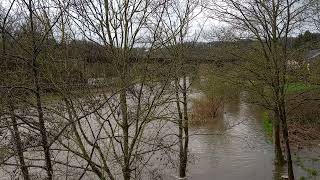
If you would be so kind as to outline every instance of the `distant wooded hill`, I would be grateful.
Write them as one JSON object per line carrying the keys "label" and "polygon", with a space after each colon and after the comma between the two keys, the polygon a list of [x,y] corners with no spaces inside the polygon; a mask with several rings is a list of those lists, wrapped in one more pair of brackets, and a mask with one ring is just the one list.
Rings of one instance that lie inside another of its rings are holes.
{"label": "distant wooded hill", "polygon": [[[184,59],[186,63],[215,63],[219,64],[227,62],[233,62],[238,60],[237,55],[249,52],[256,42],[253,40],[239,40],[226,42],[221,41],[209,42],[188,42],[184,44],[185,55],[183,59]],[[98,63],[110,63],[115,58],[110,55],[109,48],[90,41],[78,40],[74,40],[65,45],[62,45],[54,40],[49,40],[45,49],[54,55],[47,59],[47,61],[58,62],[69,64],[84,64],[88,65]],[[175,62],[174,54],[177,47],[162,47],[150,52],[145,48],[135,48],[130,55],[129,62],[136,63],[141,61],[156,62]],[[296,37],[289,38],[289,48],[301,51],[302,54],[306,54],[308,51],[313,50],[320,49],[320,33],[312,33],[308,31]],[[18,65],[14,59],[14,57],[7,58],[7,62],[1,61],[1,67],[4,69],[9,69],[13,70]],[[16,50],[12,49],[10,51],[14,52]],[[15,42],[7,42],[9,44]],[[15,54],[10,52],[7,54]]]}

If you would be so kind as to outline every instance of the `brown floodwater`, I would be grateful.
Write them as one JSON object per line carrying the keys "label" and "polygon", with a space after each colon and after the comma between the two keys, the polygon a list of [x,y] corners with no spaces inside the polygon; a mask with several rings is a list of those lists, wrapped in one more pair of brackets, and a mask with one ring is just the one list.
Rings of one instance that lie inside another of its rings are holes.
{"label": "brown floodwater", "polygon": [[[286,167],[278,167],[274,165],[274,159],[273,146],[263,128],[262,117],[262,110],[252,105],[244,103],[243,92],[239,98],[226,102],[224,106],[222,114],[218,117],[199,126],[192,126],[190,134],[190,153],[192,157],[188,167],[188,180],[209,180],[213,179],[222,180],[266,180],[279,179],[282,175],[286,174]],[[306,169],[320,171],[319,155],[308,150],[302,152],[296,152],[293,158],[295,160],[294,171],[297,179],[303,176],[309,179],[320,179],[320,177],[310,175]],[[303,163],[303,167],[299,166],[298,159]]]}
{"label": "brown floodwater", "polygon": [[[273,161],[274,157],[273,146],[263,127],[262,118],[263,110],[255,106],[245,103],[245,93],[241,93],[238,97],[232,99],[225,102],[223,109],[220,115],[214,119],[208,120],[205,123],[191,126],[190,131],[190,140],[189,145],[190,157],[190,161],[188,165],[188,180],[278,180],[282,175],[286,174],[286,167],[279,167],[275,166]],[[293,154],[294,164],[294,172],[297,180],[301,177],[305,177],[312,180],[320,180],[320,176],[311,176],[310,173],[315,171],[320,173],[320,151],[313,151],[304,149],[303,151],[297,152]],[[166,172],[162,177],[166,180],[171,180],[176,179],[177,174],[176,169],[166,167],[164,171]],[[200,92],[190,94],[190,99],[195,98],[199,98],[204,95]],[[13,179],[8,176],[6,178],[4,174],[0,169],[0,179]],[[82,179],[97,179],[91,173]],[[66,155],[61,153],[56,155],[56,158],[65,159]],[[176,127],[169,125],[172,130],[177,131]],[[154,161],[155,166],[160,166],[158,161]],[[78,177],[80,173],[75,173],[73,177]],[[61,168],[61,172],[64,172],[65,168]],[[151,127],[148,131],[154,131]],[[77,157],[73,161],[78,162]],[[151,179],[143,176],[143,179]],[[91,123],[94,125],[94,121]]]}

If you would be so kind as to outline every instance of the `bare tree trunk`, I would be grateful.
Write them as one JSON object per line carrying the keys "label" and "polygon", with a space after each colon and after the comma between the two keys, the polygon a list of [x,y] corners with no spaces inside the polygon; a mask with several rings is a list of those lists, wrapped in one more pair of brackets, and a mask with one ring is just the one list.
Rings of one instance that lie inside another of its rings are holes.
{"label": "bare tree trunk", "polygon": [[14,109],[12,102],[11,101],[9,106],[10,110],[10,114],[12,122],[13,129],[13,133],[12,133],[14,138],[14,142],[18,158],[19,158],[20,167],[24,180],[30,180],[28,169],[28,168],[25,163],[25,159],[23,153],[23,147],[21,139],[20,134],[18,127],[17,121],[15,116]]}
{"label": "bare tree trunk", "polygon": [[189,140],[188,125],[189,127],[188,120],[187,93],[186,76],[184,75],[182,79],[183,82],[182,87],[183,105],[183,109],[182,110],[180,104],[179,89],[180,87],[179,78],[175,78],[175,85],[176,103],[178,114],[178,122],[179,132],[178,136],[179,140],[179,176],[180,178],[184,178],[186,177],[186,173],[188,157],[188,146]]}
{"label": "bare tree trunk", "polygon": [[285,107],[285,103],[283,99],[282,100],[280,106],[280,111],[282,126],[283,137],[285,142],[286,152],[287,157],[288,173],[289,180],[294,180],[295,178],[294,179],[293,167],[291,153],[289,141],[288,132],[287,121],[287,117]]}
{"label": "bare tree trunk", "polygon": [[[23,153],[24,151],[18,126],[17,120],[15,114],[15,109],[14,105],[12,101],[13,100],[11,97],[11,91],[9,97],[9,107],[10,117],[12,122],[13,130],[11,130],[14,140],[15,150],[19,160],[21,172],[22,172],[23,178],[25,180],[30,180],[28,168],[26,165],[24,155]],[[3,61],[5,64],[5,69],[8,70],[9,66],[8,67],[8,62],[6,50],[6,33],[5,28],[8,15],[7,13],[7,15],[3,21],[1,35],[2,33],[2,54],[4,59]],[[8,14],[13,6],[14,2],[15,1],[13,1],[10,6],[9,11],[7,12]]]}
{"label": "bare tree trunk", "polygon": [[185,177],[186,175],[184,168],[184,154],[183,131],[184,131],[183,124],[183,116],[180,105],[179,88],[180,87],[179,82],[179,78],[176,78],[175,81],[175,87],[176,103],[178,114],[178,125],[179,131],[178,135],[179,143],[179,177]]}
{"label": "bare tree trunk", "polygon": [[[46,169],[48,177],[49,180],[51,180],[53,175],[53,170],[51,162],[50,149],[47,138],[47,134],[44,119],[42,105],[41,101],[39,84],[37,83],[36,84],[36,86],[37,92],[36,90],[37,108],[38,116],[40,132],[42,145],[44,152],[45,155]],[[37,73],[35,73],[35,76],[36,82],[38,82]]]}
{"label": "bare tree trunk", "polygon": [[186,177],[186,173],[188,158],[188,151],[189,135],[188,131],[189,127],[188,120],[188,110],[187,93],[187,87],[186,76],[184,73],[183,80],[183,96],[184,120],[183,128],[184,130],[184,149],[183,155],[182,170],[181,170],[183,173],[181,177]]}
{"label": "bare tree trunk", "polygon": [[273,139],[275,155],[275,160],[276,164],[281,165],[285,164],[284,163],[284,158],[282,152],[280,137],[280,122],[278,110],[277,110],[274,115],[273,128]]}
{"label": "bare tree trunk", "polygon": [[[122,127],[121,127],[123,131],[123,147],[124,163],[122,168],[124,180],[129,180],[130,178],[130,171],[131,173],[130,167],[130,163],[129,144],[129,127],[127,111],[126,89],[126,87],[124,86],[124,82],[122,82],[122,89],[120,93],[120,105],[122,116]],[[126,79],[124,78],[121,80],[123,81]]]}
{"label": "bare tree trunk", "polygon": [[47,172],[48,180],[52,180],[53,172],[52,163],[51,165],[50,148],[48,142],[47,134],[44,119],[44,115],[42,105],[41,95],[41,91],[39,81],[39,74],[38,69],[39,67],[37,63],[37,49],[35,33],[33,15],[33,4],[32,0],[29,0],[28,6],[30,22],[30,26],[32,35],[32,64],[33,76],[34,86],[35,90],[34,91],[36,98],[36,106],[38,114],[39,127],[41,136],[41,141],[44,152],[45,158],[46,167],[45,168]]}

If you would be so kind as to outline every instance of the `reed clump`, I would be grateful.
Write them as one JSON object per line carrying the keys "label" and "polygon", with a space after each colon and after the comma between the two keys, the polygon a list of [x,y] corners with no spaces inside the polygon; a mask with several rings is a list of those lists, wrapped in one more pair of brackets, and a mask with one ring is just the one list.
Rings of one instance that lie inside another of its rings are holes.
{"label": "reed clump", "polygon": [[191,112],[192,122],[197,124],[200,123],[205,123],[211,120],[212,120],[220,114],[223,110],[223,102],[222,98],[204,97],[203,97],[199,99],[194,99],[192,103],[192,110]]}

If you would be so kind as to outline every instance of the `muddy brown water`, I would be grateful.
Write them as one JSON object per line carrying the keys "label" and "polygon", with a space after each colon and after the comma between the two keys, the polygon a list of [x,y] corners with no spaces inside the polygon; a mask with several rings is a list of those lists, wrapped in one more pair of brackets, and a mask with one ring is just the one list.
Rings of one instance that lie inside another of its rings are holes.
{"label": "muddy brown water", "polygon": [[[262,116],[263,111],[259,108],[244,102],[243,92],[238,98],[225,102],[223,110],[220,116],[203,124],[191,126],[190,131],[190,149],[191,160],[188,166],[188,180],[271,180],[273,179],[278,180],[280,176],[286,174],[286,167],[278,167],[274,165],[273,160],[274,159],[273,146],[263,129]],[[308,171],[314,170],[320,173],[320,160],[319,151],[304,150],[294,155],[294,170],[296,178],[305,177],[307,179],[320,180],[320,176],[311,176]],[[176,179],[177,171],[167,168],[168,172],[163,175],[163,179],[167,180]],[[201,92],[191,94],[190,98],[197,98],[203,95]],[[93,176],[89,176],[83,179],[92,179]],[[0,179],[11,179],[8,177],[0,177]],[[300,163],[296,160],[300,157]],[[301,168],[301,160],[303,164]]]}
{"label": "muddy brown water", "polygon": [[[193,162],[189,164],[188,173],[189,175],[188,180],[209,180],[213,179],[222,180],[278,180],[282,175],[286,174],[286,167],[278,167],[274,165],[274,159],[273,146],[266,134],[263,128],[262,117],[262,110],[244,102],[242,96],[237,100],[226,102],[223,110],[223,114],[201,126],[196,126],[191,128],[190,148],[190,152],[194,158]],[[320,179],[320,176],[311,176],[305,169],[320,171],[319,154],[310,150],[304,150],[294,154],[294,171],[297,179],[303,177],[316,180]],[[302,162],[304,167],[299,166],[297,160],[299,157]]]}

